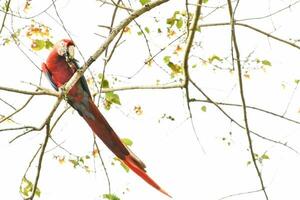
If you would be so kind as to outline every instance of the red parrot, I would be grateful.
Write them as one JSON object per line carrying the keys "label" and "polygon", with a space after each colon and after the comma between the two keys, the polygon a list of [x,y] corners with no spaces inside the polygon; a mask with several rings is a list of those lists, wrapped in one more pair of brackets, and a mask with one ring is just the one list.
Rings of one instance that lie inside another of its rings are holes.
{"label": "red parrot", "polygon": [[[155,181],[146,174],[145,164],[126,147],[98,109],[98,108],[93,101],[85,78],[82,76],[76,84],[71,89],[67,95],[67,101],[83,118],[88,124],[92,130],[114,154],[132,170],[146,182],[167,196],[171,197],[168,193],[161,188]],[[74,48],[75,46],[72,40],[67,39],[63,39],[56,44],[47,59],[45,63],[42,64],[42,70],[56,90],[65,84],[73,75],[79,67],[74,57]]]}

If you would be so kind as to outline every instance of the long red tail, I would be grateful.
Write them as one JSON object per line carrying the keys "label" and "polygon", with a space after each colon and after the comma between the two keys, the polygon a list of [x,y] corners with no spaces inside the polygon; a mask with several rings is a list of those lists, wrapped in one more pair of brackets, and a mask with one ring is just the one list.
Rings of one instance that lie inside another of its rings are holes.
{"label": "long red tail", "polygon": [[145,181],[159,191],[168,196],[171,197],[168,193],[161,188],[157,183],[146,174],[145,166],[143,162],[139,159],[125,146],[117,135],[103,116],[98,109],[91,99],[89,99],[89,110],[89,114],[85,115],[85,114],[82,115],[93,131],[103,142],[113,153],[125,163],[128,167]]}
{"label": "long red tail", "polygon": [[146,172],[137,165],[135,163],[134,157],[130,155],[124,157],[126,158],[123,161],[129,168],[142,178],[142,179],[155,188],[159,191],[171,198],[173,198],[164,190],[150,177],[146,174]]}

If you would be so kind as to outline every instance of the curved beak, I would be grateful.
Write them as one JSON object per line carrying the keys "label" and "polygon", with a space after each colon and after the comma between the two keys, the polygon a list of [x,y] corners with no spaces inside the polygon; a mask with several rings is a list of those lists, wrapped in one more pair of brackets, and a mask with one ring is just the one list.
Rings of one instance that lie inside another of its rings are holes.
{"label": "curved beak", "polygon": [[75,50],[75,46],[73,45],[71,45],[67,47],[67,50],[68,56],[71,60],[72,59],[74,58]]}

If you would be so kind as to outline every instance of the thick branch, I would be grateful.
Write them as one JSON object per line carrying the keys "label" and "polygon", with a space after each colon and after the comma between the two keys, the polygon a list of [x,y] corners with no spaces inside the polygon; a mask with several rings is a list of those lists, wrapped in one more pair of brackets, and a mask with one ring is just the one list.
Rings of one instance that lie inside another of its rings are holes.
{"label": "thick branch", "polygon": [[193,120],[193,117],[190,106],[189,83],[189,67],[188,63],[189,57],[193,43],[195,35],[197,28],[198,22],[200,18],[202,5],[202,0],[198,0],[194,15],[194,17],[191,26],[187,26],[187,32],[188,34],[187,43],[184,54],[183,63],[184,76],[184,80],[183,82],[186,94],[186,98],[187,106],[189,114],[189,117],[191,121],[191,125],[195,136],[203,152],[205,152],[204,148],[203,147],[197,134]]}
{"label": "thick branch", "polygon": [[169,1],[170,0],[158,0],[151,3],[147,4],[143,7],[142,8],[135,11],[128,17],[119,23],[116,27],[112,29],[111,33],[107,39],[105,41],[99,48],[87,61],[72,77],[67,83],[65,86],[65,90],[67,94],[72,87],[80,78],[90,65],[105,51],[109,44],[113,41],[120,31],[130,24],[132,21],[146,12],[160,5]]}
{"label": "thick branch", "polygon": [[60,93],[53,90],[48,89],[44,88],[42,90],[38,91],[30,91],[24,90],[13,88],[8,87],[0,86],[0,90],[7,91],[7,92],[11,92],[27,95],[47,95],[59,97],[60,95]]}

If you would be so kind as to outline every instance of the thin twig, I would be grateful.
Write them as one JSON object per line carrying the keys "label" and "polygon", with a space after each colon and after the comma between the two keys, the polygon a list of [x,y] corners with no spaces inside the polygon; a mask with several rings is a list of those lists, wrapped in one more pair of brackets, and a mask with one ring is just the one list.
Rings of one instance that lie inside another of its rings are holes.
{"label": "thin twig", "polygon": [[[274,116],[288,121],[293,123],[298,124],[300,125],[300,121],[295,120],[284,116],[273,112],[271,111],[266,110],[258,107],[246,105],[247,109],[251,109],[259,111],[264,113],[269,114]],[[243,105],[234,103],[218,102],[214,102],[219,105],[229,106],[238,107],[243,107],[241,106]],[[196,102],[211,103],[213,103],[208,100],[200,99],[191,99],[190,102]]]}
{"label": "thin twig", "polygon": [[2,22],[2,24],[0,28],[0,36],[1,34],[5,24],[6,19],[10,6],[11,0],[7,0],[9,1],[5,2],[5,7],[4,16]]}
{"label": "thin twig", "polygon": [[217,200],[223,200],[228,198],[240,196],[245,195],[251,194],[263,191],[260,189],[256,190],[244,192],[242,192],[238,193],[225,196]]}
{"label": "thin twig", "polygon": [[[243,129],[245,129],[245,127],[238,122],[233,118],[226,112],[215,102],[212,99],[190,78],[190,80],[189,80],[200,93],[210,102],[222,112],[230,121],[234,123],[239,127]],[[289,146],[285,143],[268,138],[257,133],[253,131],[249,131],[253,134],[259,138],[260,138],[267,141],[277,144],[281,145],[293,151],[298,154],[299,154],[299,152],[293,148]]]}
{"label": "thin twig", "polygon": [[[293,47],[299,49],[300,51],[300,46],[295,44],[296,43],[289,42],[289,41],[278,37],[266,32],[255,27],[251,25],[243,23],[234,22],[235,27],[236,26],[240,26],[248,28],[264,35],[278,41],[286,44]],[[231,24],[227,22],[219,22],[221,23],[216,23],[202,24],[200,25],[201,29],[203,27],[212,27],[223,26],[227,26]]]}
{"label": "thin twig", "polygon": [[104,161],[101,154],[100,155],[100,150],[97,142],[95,137],[95,133],[93,136],[94,136],[94,146],[96,147],[101,163],[102,166],[104,170],[108,185],[108,191],[110,195],[111,193],[111,184],[107,169],[106,168]]}
{"label": "thin twig", "polygon": [[13,105],[1,98],[0,99],[1,103],[2,102],[14,110],[17,110],[16,107],[13,106]]}
{"label": "thin twig", "polygon": [[119,4],[116,4],[116,3],[112,1],[114,3],[109,2],[105,0],[97,0],[103,3],[104,4],[112,5],[113,6],[117,6],[117,7],[131,12],[135,11],[132,9]]}
{"label": "thin twig", "polygon": [[264,182],[260,171],[258,167],[258,165],[256,161],[254,149],[250,132],[248,121],[247,111],[246,104],[246,100],[244,95],[243,82],[242,73],[242,69],[240,61],[240,54],[236,36],[235,31],[234,14],[232,8],[231,0],[227,0],[229,13],[230,17],[231,31],[232,41],[234,48],[236,57],[236,61],[238,70],[238,76],[240,93],[242,104],[245,127],[246,132],[250,151],[252,160],[253,163],[257,174],[260,181],[261,187],[266,199],[267,200],[269,199],[267,193],[265,189]]}
{"label": "thin twig", "polygon": [[133,20],[150,10],[160,5],[169,1],[170,0],[158,0],[153,2],[152,2],[137,10],[132,13],[132,14],[122,21],[114,28],[113,28],[111,33],[107,39],[104,42],[96,51],[87,61],[70,79],[66,84],[65,87],[65,92],[68,93],[69,91],[73,86],[80,78],[83,74],[96,59],[105,51],[109,44],[113,41],[120,31],[130,24]]}
{"label": "thin twig", "polygon": [[15,130],[25,129],[29,129],[29,130],[17,136],[10,141],[10,143],[14,142],[17,139],[29,133],[30,132],[34,131],[38,131],[42,130],[51,119],[53,116],[55,112],[60,104],[62,100],[62,96],[60,96],[55,103],[52,108],[50,112],[44,121],[39,127],[29,126],[15,128],[5,129],[0,130],[0,131]]}
{"label": "thin twig", "polygon": [[40,176],[42,165],[44,155],[46,147],[48,143],[48,140],[50,136],[50,121],[48,121],[46,125],[46,132],[44,142],[42,146],[38,163],[37,172],[34,185],[33,188],[31,196],[28,198],[25,199],[27,200],[33,200],[35,196],[38,184],[38,183]]}
{"label": "thin twig", "polygon": [[19,108],[17,109],[12,113],[0,120],[0,124],[1,123],[7,120],[8,119],[9,119],[16,114],[24,109],[29,103],[33,98],[35,96],[33,95],[31,96],[30,97],[30,98],[26,101],[24,105],[23,105]]}
{"label": "thin twig", "polygon": [[295,93],[297,90],[299,83],[296,83],[296,84],[295,88],[294,88],[290,98],[284,112],[283,112],[282,116],[285,116],[289,108],[295,94]]}

